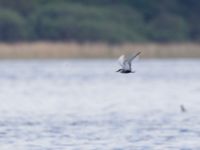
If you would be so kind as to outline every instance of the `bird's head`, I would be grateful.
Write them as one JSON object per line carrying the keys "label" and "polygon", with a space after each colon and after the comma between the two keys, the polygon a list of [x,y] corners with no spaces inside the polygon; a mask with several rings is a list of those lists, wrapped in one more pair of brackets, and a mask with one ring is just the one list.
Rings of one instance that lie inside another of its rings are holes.
{"label": "bird's head", "polygon": [[115,72],[119,72],[123,69],[119,69]]}

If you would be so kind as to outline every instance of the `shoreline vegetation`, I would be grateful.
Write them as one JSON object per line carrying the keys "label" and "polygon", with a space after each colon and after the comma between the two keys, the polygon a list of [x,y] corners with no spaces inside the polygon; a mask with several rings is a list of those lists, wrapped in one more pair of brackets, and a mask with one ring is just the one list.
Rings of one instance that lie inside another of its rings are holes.
{"label": "shoreline vegetation", "polygon": [[62,59],[91,58],[118,58],[122,54],[126,54],[135,53],[141,50],[142,54],[141,58],[200,58],[200,43],[162,43],[164,44],[158,43],[130,43],[113,45],[104,43],[88,43],[66,42],[20,42],[18,43],[0,43],[0,59]]}
{"label": "shoreline vegetation", "polygon": [[127,42],[134,43],[157,42],[191,42],[189,41],[200,42],[200,21],[199,17],[200,11],[200,1],[196,0],[56,0],[0,0],[0,42],[7,42],[30,41],[66,41],[89,42],[123,43]]}

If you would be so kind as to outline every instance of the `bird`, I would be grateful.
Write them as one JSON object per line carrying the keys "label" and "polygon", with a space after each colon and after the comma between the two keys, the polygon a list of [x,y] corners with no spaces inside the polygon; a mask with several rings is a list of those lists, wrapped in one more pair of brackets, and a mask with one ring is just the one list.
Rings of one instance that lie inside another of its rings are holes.
{"label": "bird", "polygon": [[124,73],[128,74],[126,73],[135,73],[135,71],[132,71],[131,64],[132,60],[138,56],[141,52],[139,52],[134,55],[127,57],[125,55],[121,55],[118,60],[120,65],[122,68],[117,70],[116,72]]}
{"label": "bird", "polygon": [[183,113],[187,111],[185,107],[183,106],[185,105],[180,105],[180,109],[182,113],[183,111]]}

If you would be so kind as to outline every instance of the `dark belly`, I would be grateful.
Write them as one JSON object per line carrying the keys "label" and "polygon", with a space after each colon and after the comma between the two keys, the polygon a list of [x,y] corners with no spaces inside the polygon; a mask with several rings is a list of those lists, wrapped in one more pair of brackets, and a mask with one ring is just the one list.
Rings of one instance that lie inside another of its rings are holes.
{"label": "dark belly", "polygon": [[129,70],[124,70],[120,73],[131,73],[131,71]]}

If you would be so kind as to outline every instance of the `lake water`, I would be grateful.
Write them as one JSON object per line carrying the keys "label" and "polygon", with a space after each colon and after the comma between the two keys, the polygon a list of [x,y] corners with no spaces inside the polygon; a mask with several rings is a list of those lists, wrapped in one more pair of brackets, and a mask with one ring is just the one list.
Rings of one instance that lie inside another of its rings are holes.
{"label": "lake water", "polygon": [[[200,150],[200,60],[181,60],[144,60],[136,61],[134,65],[136,72],[135,74],[121,74],[115,72],[119,67],[115,60],[32,60],[28,61],[24,60],[8,60],[0,61],[0,150],[108,150],[195,150]],[[180,105],[184,105],[186,112],[181,112]]]}

